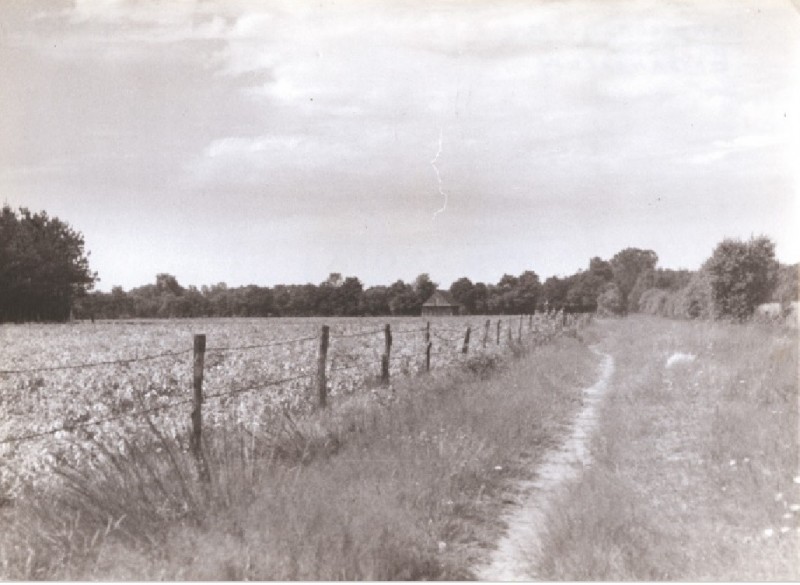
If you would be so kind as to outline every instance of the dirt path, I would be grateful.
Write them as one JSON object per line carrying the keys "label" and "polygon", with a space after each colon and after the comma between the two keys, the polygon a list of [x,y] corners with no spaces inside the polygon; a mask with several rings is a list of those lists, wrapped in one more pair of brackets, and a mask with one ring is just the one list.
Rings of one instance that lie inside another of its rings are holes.
{"label": "dirt path", "polygon": [[486,565],[476,568],[474,572],[478,579],[484,581],[527,581],[536,579],[536,572],[532,562],[540,546],[541,534],[547,510],[554,495],[560,486],[579,477],[581,468],[590,463],[589,440],[596,424],[596,412],[599,403],[602,399],[614,368],[613,358],[593,348],[594,352],[603,357],[600,377],[594,385],[584,390],[584,406],[571,423],[566,439],[556,448],[546,453],[540,464],[534,470],[535,479],[519,484],[523,495],[520,506],[513,509],[504,517],[508,527],[506,535],[502,538]]}

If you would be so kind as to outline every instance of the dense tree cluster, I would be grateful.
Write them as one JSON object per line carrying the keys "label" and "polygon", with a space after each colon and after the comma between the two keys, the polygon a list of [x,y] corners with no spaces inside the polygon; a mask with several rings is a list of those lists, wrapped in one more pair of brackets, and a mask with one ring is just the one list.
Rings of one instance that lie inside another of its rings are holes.
{"label": "dense tree cluster", "polygon": [[[109,292],[90,292],[98,276],[90,271],[82,235],[56,218],[22,209],[15,213],[6,205],[0,214],[0,322],[35,320],[62,321],[73,315],[78,318],[166,318],[197,317],[419,315],[423,304],[438,288],[426,272],[408,284],[401,279],[387,286],[365,287],[357,277],[333,273],[321,284],[228,287],[224,282],[210,286],[182,286],[172,274],[156,274],[155,282],[126,291],[116,286]],[[605,315],[623,315],[633,311],[685,318],[728,318],[741,320],[750,317],[759,303],[772,300],[785,308],[798,299],[798,266],[781,266],[775,259],[774,244],[763,236],[746,242],[727,239],[720,243],[698,272],[657,268],[658,257],[654,251],[627,247],[608,260],[597,257],[590,258],[588,268],[566,277],[552,276],[541,283],[538,275],[529,269],[516,276],[505,273],[496,284],[475,282],[464,276],[451,284],[448,292],[466,314],[529,314],[535,311],[596,312]]]}
{"label": "dense tree cluster", "polygon": [[73,300],[91,289],[97,277],[89,268],[88,255],[84,250],[83,236],[58,219],[49,217],[45,212],[33,213],[23,207],[17,212],[5,205],[0,212],[0,322],[41,320],[52,321],[62,321],[69,318]]}
{"label": "dense tree cluster", "polygon": [[721,318],[741,321],[751,317],[759,304],[769,302],[779,303],[780,314],[787,315],[792,311],[791,303],[798,301],[798,265],[781,265],[775,260],[775,244],[763,236],[746,241],[727,239],[717,245],[711,256],[697,272],[679,271],[672,274],[665,281],[656,274],[647,273],[636,286],[642,290],[637,303],[639,311],[666,316],[695,319]]}
{"label": "dense tree cluster", "polygon": [[[438,288],[428,274],[422,273],[410,284],[400,279],[388,286],[364,287],[359,278],[333,273],[321,284],[229,287],[223,283],[199,288],[181,286],[172,274],[158,274],[154,283],[127,291],[115,286],[110,293],[95,292],[82,298],[76,305],[77,318],[130,318],[292,316],[420,315],[422,305]],[[455,299],[463,304],[465,312],[514,314],[533,311],[537,305],[540,286],[538,276],[529,270],[518,277],[505,275],[497,285],[473,284],[466,278],[460,279],[451,287]]]}

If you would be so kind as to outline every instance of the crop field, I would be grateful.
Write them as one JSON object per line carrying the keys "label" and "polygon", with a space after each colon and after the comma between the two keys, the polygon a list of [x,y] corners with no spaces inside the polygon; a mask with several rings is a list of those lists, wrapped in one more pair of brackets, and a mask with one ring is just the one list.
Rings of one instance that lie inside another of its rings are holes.
{"label": "crop field", "polygon": [[[255,434],[280,412],[303,413],[315,408],[315,382],[320,331],[323,324],[331,326],[326,372],[330,399],[362,392],[380,399],[376,390],[384,346],[384,325],[390,324],[392,335],[390,378],[416,375],[425,368],[427,326],[430,321],[431,372],[443,372],[478,353],[497,354],[524,335],[526,340],[547,338],[561,325],[561,317],[537,315],[533,317],[507,317],[491,319],[490,329],[485,328],[489,317],[388,318],[232,319],[79,323],[68,325],[4,325],[0,330],[0,498],[14,498],[26,486],[35,488],[50,477],[49,471],[57,461],[84,466],[88,443],[112,444],[125,451],[125,438],[154,425],[165,435],[178,440],[187,437],[192,400],[192,335],[206,333],[203,423],[208,428],[237,425]],[[471,327],[469,354],[462,353],[465,331]]]}

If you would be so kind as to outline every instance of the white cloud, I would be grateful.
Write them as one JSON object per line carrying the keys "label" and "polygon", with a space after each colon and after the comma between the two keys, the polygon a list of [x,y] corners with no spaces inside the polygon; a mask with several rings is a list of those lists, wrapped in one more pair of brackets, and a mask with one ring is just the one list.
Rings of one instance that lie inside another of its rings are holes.
{"label": "white cloud", "polygon": [[724,159],[732,155],[752,151],[761,150],[781,144],[781,140],[777,137],[773,135],[749,135],[747,136],[741,136],[726,140],[717,140],[713,141],[708,149],[692,156],[690,162],[696,165],[706,165],[715,163]]}

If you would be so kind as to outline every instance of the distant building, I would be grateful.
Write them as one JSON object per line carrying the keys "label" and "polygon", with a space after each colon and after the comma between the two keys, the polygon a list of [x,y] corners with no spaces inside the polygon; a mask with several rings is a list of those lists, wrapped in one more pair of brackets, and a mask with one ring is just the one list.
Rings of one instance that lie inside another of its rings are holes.
{"label": "distant building", "polygon": [[436,290],[431,296],[422,306],[421,311],[422,316],[436,316],[459,315],[462,309],[461,305],[453,300],[449,293],[441,290]]}

